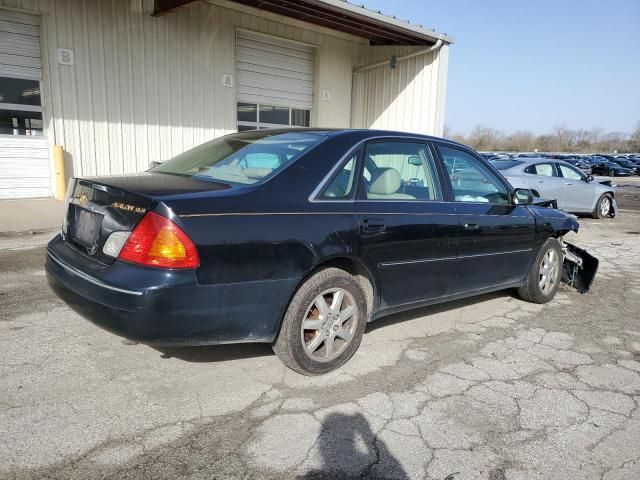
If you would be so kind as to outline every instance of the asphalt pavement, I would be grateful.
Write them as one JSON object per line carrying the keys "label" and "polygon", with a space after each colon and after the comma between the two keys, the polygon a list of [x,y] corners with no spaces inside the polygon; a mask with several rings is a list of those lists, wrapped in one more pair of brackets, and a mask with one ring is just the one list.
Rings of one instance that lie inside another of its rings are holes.
{"label": "asphalt pavement", "polygon": [[267,345],[243,345],[160,350],[127,342],[88,323],[60,302],[48,289],[43,272],[44,243],[54,232],[0,237],[0,478],[32,479],[165,478],[216,479],[346,479],[358,478],[415,479],[640,479],[640,213],[624,210],[614,220],[582,220],[581,233],[566,239],[586,247],[602,261],[592,292],[582,295],[564,286],[552,303],[542,306],[522,302],[509,292],[501,292],[385,318],[369,326],[358,354],[343,368],[323,377],[307,378],[284,368]]}

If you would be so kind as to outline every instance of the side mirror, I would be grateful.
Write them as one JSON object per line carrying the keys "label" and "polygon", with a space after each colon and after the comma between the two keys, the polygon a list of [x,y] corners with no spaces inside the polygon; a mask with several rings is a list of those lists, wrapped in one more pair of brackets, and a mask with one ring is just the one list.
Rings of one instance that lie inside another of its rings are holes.
{"label": "side mirror", "polygon": [[160,165],[161,163],[162,162],[154,161],[150,161],[149,163],[148,170],[150,170]]}
{"label": "side mirror", "polygon": [[594,181],[594,177],[592,175],[588,175],[586,178],[586,182],[589,183],[593,181]]}
{"label": "side mirror", "polygon": [[408,163],[414,166],[422,166],[422,161],[420,157],[416,156],[412,156],[408,157]]}
{"label": "side mirror", "polygon": [[532,193],[530,189],[516,188],[513,194],[513,203],[517,205],[532,205],[534,198]]}

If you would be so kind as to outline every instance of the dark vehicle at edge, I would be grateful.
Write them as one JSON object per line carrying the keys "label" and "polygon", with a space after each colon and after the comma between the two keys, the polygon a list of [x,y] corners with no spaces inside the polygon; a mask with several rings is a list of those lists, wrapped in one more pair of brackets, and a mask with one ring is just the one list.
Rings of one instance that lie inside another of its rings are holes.
{"label": "dark vehicle at edge", "polygon": [[624,168],[617,163],[613,162],[614,161],[596,159],[591,167],[593,175],[618,176],[631,176],[635,173],[628,168]]}
{"label": "dark vehicle at edge", "polygon": [[242,342],[268,342],[288,367],[305,374],[322,374],[343,365],[359,347],[366,323],[384,315],[497,290],[517,288],[522,299],[543,304],[553,298],[562,279],[584,293],[589,289],[599,262],[583,250],[563,242],[562,236],[579,228],[576,218],[548,206],[554,202],[534,203],[530,190],[515,190],[483,157],[463,145],[437,138],[386,131],[291,129],[237,133],[203,144],[142,174],[71,180],[62,232],[47,245],[46,270],[50,286],[68,305],[95,324],[118,335],[143,343],[165,345],[203,345]]}

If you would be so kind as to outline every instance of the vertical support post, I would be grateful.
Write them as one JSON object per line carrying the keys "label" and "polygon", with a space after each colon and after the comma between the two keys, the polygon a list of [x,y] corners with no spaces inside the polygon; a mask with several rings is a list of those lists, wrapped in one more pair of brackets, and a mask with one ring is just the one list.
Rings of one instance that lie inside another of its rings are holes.
{"label": "vertical support post", "polygon": [[66,180],[64,158],[64,151],[62,146],[58,145],[54,145],[53,150],[54,163],[55,171],[55,185],[56,183],[55,198],[58,200],[64,200],[66,193]]}

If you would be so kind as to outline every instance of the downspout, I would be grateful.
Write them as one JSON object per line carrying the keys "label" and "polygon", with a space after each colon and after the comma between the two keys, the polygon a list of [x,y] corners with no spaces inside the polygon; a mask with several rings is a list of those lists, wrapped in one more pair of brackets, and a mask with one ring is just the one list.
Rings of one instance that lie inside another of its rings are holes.
{"label": "downspout", "polygon": [[389,60],[379,62],[355,68],[352,74],[351,105],[351,125],[353,125],[355,94],[355,81],[358,74],[367,71],[387,65],[388,65],[392,68],[395,68],[396,63],[402,61],[422,55],[430,53],[439,49],[442,45],[444,43],[442,39],[438,39],[436,43],[430,47],[399,57],[392,56]]}

